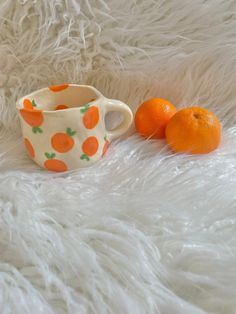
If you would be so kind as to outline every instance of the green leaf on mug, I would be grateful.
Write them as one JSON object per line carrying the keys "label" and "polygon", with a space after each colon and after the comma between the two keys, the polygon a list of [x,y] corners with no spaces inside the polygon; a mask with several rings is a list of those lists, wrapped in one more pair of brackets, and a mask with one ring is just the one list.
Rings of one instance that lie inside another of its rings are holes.
{"label": "green leaf on mug", "polygon": [[57,155],[55,153],[51,153],[51,154],[47,152],[45,152],[45,155],[47,159],[52,159]]}
{"label": "green leaf on mug", "polygon": [[89,103],[85,104],[80,110],[81,113],[86,113],[89,108],[90,104],[89,106]]}
{"label": "green leaf on mug", "polygon": [[32,132],[36,134],[37,133],[43,133],[43,130],[41,128],[37,127],[32,127]]}
{"label": "green leaf on mug", "polygon": [[33,107],[37,107],[37,105],[35,101],[36,100],[32,100],[32,105]]}
{"label": "green leaf on mug", "polygon": [[72,136],[76,134],[76,131],[74,131],[70,128],[67,128],[66,131],[67,135]]}
{"label": "green leaf on mug", "polygon": [[85,160],[89,161],[90,159],[86,154],[82,154],[80,158],[81,160]]}

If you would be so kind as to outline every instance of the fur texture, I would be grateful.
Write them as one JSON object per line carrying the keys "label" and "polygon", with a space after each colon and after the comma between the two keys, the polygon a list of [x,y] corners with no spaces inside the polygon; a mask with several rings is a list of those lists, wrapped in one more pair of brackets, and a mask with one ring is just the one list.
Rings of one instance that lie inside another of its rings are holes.
{"label": "fur texture", "polygon": [[[236,108],[235,104],[236,64],[236,4],[234,0],[159,1],[147,0],[80,0],[0,0],[0,155],[0,313],[9,313],[140,313],[187,314],[218,313],[235,314],[236,262],[236,167]],[[41,170],[29,160],[23,148],[15,105],[16,99],[37,88],[66,82],[92,84],[108,97],[121,99],[130,105],[133,110],[145,99],[152,97],[165,97],[179,108],[189,105],[200,105],[211,109],[220,117],[224,127],[222,146],[215,152],[205,156],[173,155],[163,141],[144,141],[130,131],[128,135],[111,146],[106,158],[92,167],[65,174],[51,174]]]}

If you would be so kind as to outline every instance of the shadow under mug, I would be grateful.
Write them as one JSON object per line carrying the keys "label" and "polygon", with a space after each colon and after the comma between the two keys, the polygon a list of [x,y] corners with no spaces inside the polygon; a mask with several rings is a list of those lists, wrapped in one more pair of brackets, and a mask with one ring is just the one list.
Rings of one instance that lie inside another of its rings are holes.
{"label": "shadow under mug", "polygon": [[[109,99],[105,98],[95,87],[84,85],[66,84],[64,85],[52,86],[38,90],[21,98],[17,103],[16,107],[19,113],[24,143],[29,155],[38,165],[51,171],[66,171],[88,166],[100,159],[105,153],[111,141],[126,132],[132,123],[133,119],[132,112],[128,106],[119,100]],[[123,122],[113,130],[106,130],[105,117],[108,112],[113,112],[115,111],[120,112],[123,116]]]}

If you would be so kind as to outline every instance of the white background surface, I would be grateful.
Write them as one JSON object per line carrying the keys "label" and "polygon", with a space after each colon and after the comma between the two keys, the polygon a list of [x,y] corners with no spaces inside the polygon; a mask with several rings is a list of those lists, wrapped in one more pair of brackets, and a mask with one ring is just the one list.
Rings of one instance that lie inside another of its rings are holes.
{"label": "white background surface", "polygon": [[[2,0],[0,4],[0,154],[0,313],[7,313],[195,313],[235,313],[236,265],[236,241],[235,233],[236,211],[235,199],[236,183],[236,144],[235,113],[236,55],[235,18],[236,4],[234,0],[184,1],[123,0],[97,1],[59,0],[24,1]],[[147,142],[132,133],[112,145],[106,158],[90,168],[64,175],[50,174],[42,171],[28,159],[21,141],[19,123],[15,108],[16,99],[38,88],[68,82],[94,85],[107,97],[120,99],[130,105],[133,110],[145,99],[152,97],[165,97],[179,108],[191,105],[201,105],[214,111],[220,118],[224,127],[222,144],[218,151],[206,156],[178,156],[171,153],[163,141]]]}

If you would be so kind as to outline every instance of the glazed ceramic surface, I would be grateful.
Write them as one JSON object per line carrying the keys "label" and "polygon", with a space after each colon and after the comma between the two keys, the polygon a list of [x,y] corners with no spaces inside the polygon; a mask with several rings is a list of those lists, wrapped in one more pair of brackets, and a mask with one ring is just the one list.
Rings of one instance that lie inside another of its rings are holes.
{"label": "glazed ceramic surface", "polygon": [[[25,146],[30,157],[38,164],[42,167],[52,171],[63,171],[75,169],[91,165],[102,157],[105,153],[111,141],[126,132],[132,123],[133,118],[131,110],[127,105],[120,101],[106,98],[97,90],[93,87],[85,85],[66,84],[58,86],[51,86],[34,92],[20,99],[17,103],[17,108],[19,112],[23,137]],[[109,131],[106,130],[105,121],[105,115],[111,111],[117,111],[122,113],[124,120],[116,129]]]}

